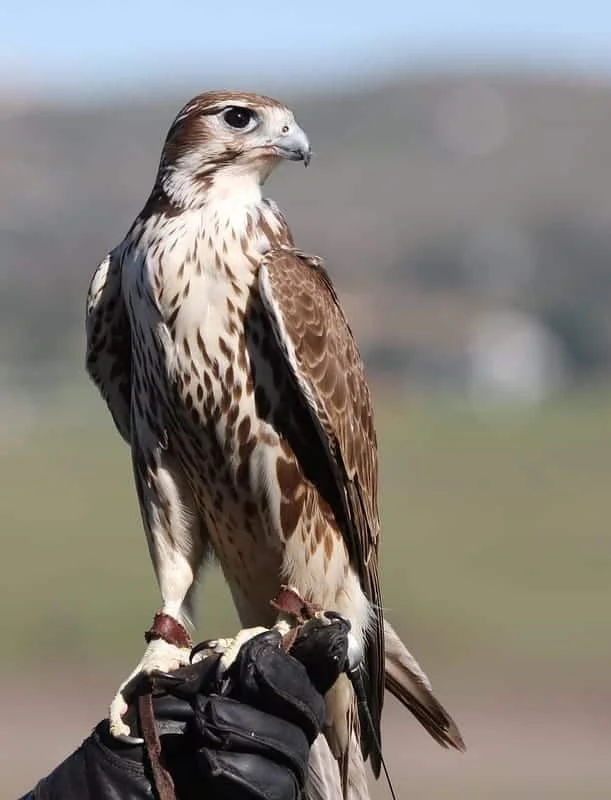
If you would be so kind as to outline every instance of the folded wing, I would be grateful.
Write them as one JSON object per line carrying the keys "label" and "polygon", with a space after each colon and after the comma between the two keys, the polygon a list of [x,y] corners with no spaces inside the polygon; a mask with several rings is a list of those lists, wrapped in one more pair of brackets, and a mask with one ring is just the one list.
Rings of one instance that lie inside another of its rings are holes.
{"label": "folded wing", "polygon": [[[304,470],[333,509],[363,589],[371,605],[372,617],[366,648],[366,676],[369,705],[378,738],[384,687],[384,654],[383,621],[378,570],[378,540],[380,527],[377,503],[378,466],[377,444],[370,393],[365,377],[363,362],[331,281],[320,259],[290,249],[275,249],[266,254],[259,271],[259,291],[285,365],[292,378],[311,430],[300,433],[309,443],[307,451],[301,450],[310,462]],[[364,756],[371,755],[373,770],[379,773],[379,761],[376,747],[367,730],[361,730]]]}
{"label": "folded wing", "polygon": [[131,387],[131,331],[121,289],[121,268],[119,259],[112,252],[98,266],[91,279],[87,298],[86,313],[86,369],[107,404],[118,431],[126,442],[130,443],[131,432],[130,419]]}

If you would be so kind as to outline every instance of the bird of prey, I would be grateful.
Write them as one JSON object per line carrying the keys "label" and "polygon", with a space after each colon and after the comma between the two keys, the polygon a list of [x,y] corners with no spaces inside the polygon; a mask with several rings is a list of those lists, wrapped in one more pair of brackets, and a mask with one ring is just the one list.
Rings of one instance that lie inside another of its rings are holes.
{"label": "bird of prey", "polygon": [[[148,647],[134,672],[168,669],[186,661],[189,651],[195,584],[211,554],[219,561],[243,626],[273,625],[276,613],[269,603],[284,582],[296,588],[305,600],[348,617],[365,653],[365,681],[374,730],[360,729],[362,754],[379,774],[378,736],[385,684],[443,746],[463,747],[457,727],[433,695],[428,680],[383,617],[378,570],[378,456],[371,397],[361,357],[336,292],[321,259],[298,250],[279,206],[262,195],[262,185],[281,160],[310,162],[311,144],[288,107],[269,97],[233,91],[213,91],[196,96],[178,114],[168,132],[152,192],[123,241],[102,260],[91,280],[86,307],[87,370],[106,402],[119,432],[130,446],[139,505],[163,604],[147,634]],[[329,745],[345,771],[350,741],[358,727],[350,682],[340,680],[327,697]],[[125,682],[110,708],[111,727],[116,735],[124,734]]]}

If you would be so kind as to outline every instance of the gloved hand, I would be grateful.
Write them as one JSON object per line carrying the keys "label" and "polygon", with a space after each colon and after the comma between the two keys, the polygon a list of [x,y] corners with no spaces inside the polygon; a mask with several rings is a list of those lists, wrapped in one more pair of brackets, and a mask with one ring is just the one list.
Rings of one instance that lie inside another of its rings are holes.
{"label": "gloved hand", "polygon": [[[322,727],[324,711],[323,695],[345,668],[349,626],[346,620],[333,618],[328,626],[311,620],[293,645],[289,656],[280,647],[280,635],[272,630],[247,641],[226,674],[218,675],[218,657],[207,658],[155,682],[166,692],[153,700],[157,728],[160,736],[163,763],[173,778],[177,800],[264,800],[297,800],[304,788],[310,746]],[[27,797],[42,800],[150,800],[156,797],[147,760],[142,747],[123,744],[109,734],[107,719],[98,725],[92,735]]]}
{"label": "gloved hand", "polygon": [[258,635],[244,645],[228,671],[220,677],[210,667],[210,659],[179,670],[164,687],[169,694],[188,701],[194,712],[193,737],[204,796],[222,800],[257,798],[261,800],[298,800],[305,785],[310,746],[320,732],[324,719],[323,695],[333,684],[346,664],[348,624],[344,619],[332,618],[325,624],[317,620],[310,621],[293,645],[289,656],[282,650],[280,634],[275,629]]}

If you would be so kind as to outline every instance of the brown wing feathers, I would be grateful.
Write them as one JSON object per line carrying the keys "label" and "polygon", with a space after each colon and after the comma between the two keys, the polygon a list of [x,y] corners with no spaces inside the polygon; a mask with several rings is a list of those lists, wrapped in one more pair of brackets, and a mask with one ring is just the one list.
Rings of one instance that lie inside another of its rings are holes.
{"label": "brown wing feathers", "polygon": [[[334,510],[365,593],[372,606],[373,616],[366,649],[366,682],[370,709],[378,738],[384,690],[384,633],[378,570],[377,447],[371,400],[361,357],[330,280],[319,259],[293,250],[281,249],[267,253],[260,268],[259,285],[263,302],[273,320],[278,344],[282,349],[303,403],[307,407],[310,424],[316,432],[331,481],[325,481],[325,470],[316,469],[313,481]],[[378,775],[380,766],[377,750],[366,731],[361,731],[364,755],[371,755],[373,771]],[[314,446],[309,436],[309,449]]]}

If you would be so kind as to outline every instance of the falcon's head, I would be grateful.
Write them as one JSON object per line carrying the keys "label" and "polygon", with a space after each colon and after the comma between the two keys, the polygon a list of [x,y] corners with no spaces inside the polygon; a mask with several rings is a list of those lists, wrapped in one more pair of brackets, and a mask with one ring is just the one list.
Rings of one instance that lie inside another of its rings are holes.
{"label": "falcon's head", "polygon": [[228,91],[210,91],[195,97],[178,113],[167,135],[162,154],[157,181],[174,204],[184,207],[194,207],[205,203],[208,190],[217,180],[240,178],[253,181],[261,186],[281,159],[304,162],[307,167],[311,156],[311,148],[308,138],[296,122],[292,111],[274,99],[256,94]]}

